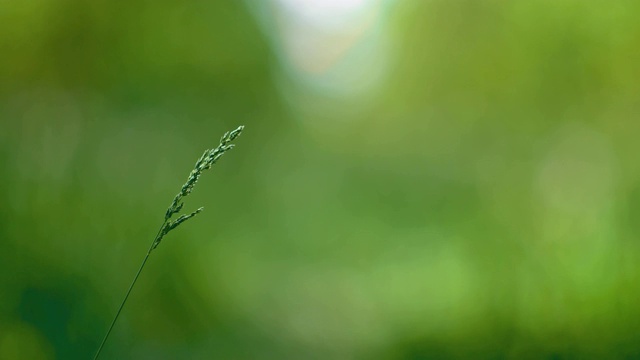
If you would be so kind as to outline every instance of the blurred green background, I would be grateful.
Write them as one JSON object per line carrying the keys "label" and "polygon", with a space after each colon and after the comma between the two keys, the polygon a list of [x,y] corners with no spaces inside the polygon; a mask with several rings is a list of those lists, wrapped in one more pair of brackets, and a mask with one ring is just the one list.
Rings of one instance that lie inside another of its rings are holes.
{"label": "blurred green background", "polygon": [[498,0],[327,0],[177,1],[31,0],[0,3],[0,359],[87,359],[93,356],[169,204],[204,149],[213,147],[224,132],[246,124],[238,146],[205,175],[186,203],[186,211],[205,205],[204,213],[170,234],[152,255],[101,356],[105,359],[530,359],[640,358],[640,118],[640,2],[567,0],[504,1]]}

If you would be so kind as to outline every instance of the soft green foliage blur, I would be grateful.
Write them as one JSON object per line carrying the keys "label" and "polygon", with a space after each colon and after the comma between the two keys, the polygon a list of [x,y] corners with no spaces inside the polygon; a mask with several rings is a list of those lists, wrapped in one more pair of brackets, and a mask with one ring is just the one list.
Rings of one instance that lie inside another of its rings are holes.
{"label": "soft green foliage blur", "polygon": [[215,146],[221,134],[242,124],[247,125],[239,144],[201,180],[187,203],[206,206],[204,212],[167,236],[151,257],[103,352],[104,359],[278,359],[631,358],[640,356],[640,67],[640,2],[567,0],[505,1],[398,0],[383,8],[389,60],[377,86],[362,96],[344,97],[306,90],[285,67],[280,49],[247,1],[126,1],[37,0],[0,1],[0,359],[87,359],[94,354],[171,201],[204,149]]}

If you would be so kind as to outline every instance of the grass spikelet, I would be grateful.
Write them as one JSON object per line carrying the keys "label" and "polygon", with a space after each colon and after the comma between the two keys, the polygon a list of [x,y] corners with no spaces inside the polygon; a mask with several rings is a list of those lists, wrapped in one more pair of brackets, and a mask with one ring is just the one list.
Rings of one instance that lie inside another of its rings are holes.
{"label": "grass spikelet", "polygon": [[152,251],[157,247],[165,236],[171,231],[183,223],[200,213],[203,209],[203,206],[190,213],[180,215],[172,221],[173,215],[178,215],[182,211],[184,204],[184,200],[193,190],[196,184],[204,171],[212,167],[227,151],[231,150],[234,146],[231,142],[235,140],[241,133],[245,126],[241,126],[231,132],[227,132],[221,137],[219,145],[213,149],[207,149],[197,161],[187,180],[181,188],[179,193],[175,196],[165,213],[164,220],[145,256],[108,330],[94,358],[96,360],[99,356],[126,302]]}

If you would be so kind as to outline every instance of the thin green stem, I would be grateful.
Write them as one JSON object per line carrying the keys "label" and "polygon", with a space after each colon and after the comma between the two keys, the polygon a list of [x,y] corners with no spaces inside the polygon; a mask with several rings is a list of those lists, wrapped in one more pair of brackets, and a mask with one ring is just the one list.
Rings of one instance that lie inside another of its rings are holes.
{"label": "thin green stem", "polygon": [[167,221],[167,220],[164,221],[153,241],[136,274],[116,314],[97,352],[94,357],[94,360],[97,360],[112,330],[127,300],[132,290],[148,259],[150,254],[152,251],[157,240],[161,235]]}
{"label": "thin green stem", "polygon": [[197,215],[202,211],[202,207],[190,213],[180,215],[175,220],[169,221],[174,214],[179,214],[183,206],[183,199],[191,193],[203,171],[209,169],[226,152],[235,146],[230,143],[237,138],[245,127],[241,126],[236,129],[223,135],[218,146],[211,150],[206,150],[196,163],[195,167],[191,172],[186,182],[182,187],[180,191],[174,198],[171,204],[165,213],[165,219],[149,248],[113,320],[102,342],[95,355],[94,360],[97,360],[124,306],[130,294],[147,262],[151,252],[157,247],[164,236],[181,224]]}

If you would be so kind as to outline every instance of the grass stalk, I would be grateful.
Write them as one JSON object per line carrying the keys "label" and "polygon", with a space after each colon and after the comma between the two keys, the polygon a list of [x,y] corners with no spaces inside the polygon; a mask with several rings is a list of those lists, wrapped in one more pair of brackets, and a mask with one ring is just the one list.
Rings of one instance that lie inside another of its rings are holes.
{"label": "grass stalk", "polygon": [[226,152],[235,146],[230,143],[239,136],[245,126],[241,126],[236,129],[223,135],[218,146],[214,149],[206,150],[196,163],[187,180],[179,192],[174,198],[171,204],[165,213],[165,217],[163,222],[152,242],[134,278],[127,291],[125,296],[118,309],[93,359],[97,360],[103,349],[128,298],[148,260],[151,253],[160,243],[167,234],[184,222],[200,213],[204,209],[201,207],[191,213],[179,215],[175,220],[171,220],[173,216],[180,213],[184,204],[183,200],[190,194],[200,177],[202,172],[210,168]]}

